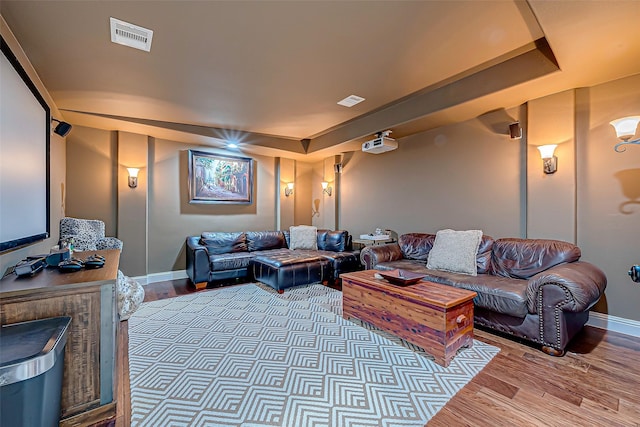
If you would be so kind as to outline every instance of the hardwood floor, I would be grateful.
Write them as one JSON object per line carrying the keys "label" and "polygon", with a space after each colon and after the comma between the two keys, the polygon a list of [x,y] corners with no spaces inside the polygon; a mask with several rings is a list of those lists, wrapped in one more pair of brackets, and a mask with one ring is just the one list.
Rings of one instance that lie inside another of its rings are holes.
{"label": "hardwood floor", "polygon": [[[500,353],[468,384],[459,392],[434,416],[427,426],[640,426],[640,340],[634,337],[586,326],[572,342],[566,355],[560,358],[549,356],[534,348],[490,332],[476,329],[474,338],[500,348]],[[127,346],[128,340],[127,322],[120,322],[118,344],[117,415],[114,426],[128,427],[131,413]],[[186,279],[156,283],[145,286],[145,301],[164,299],[195,292],[195,288]],[[214,288],[196,292],[209,292]]]}

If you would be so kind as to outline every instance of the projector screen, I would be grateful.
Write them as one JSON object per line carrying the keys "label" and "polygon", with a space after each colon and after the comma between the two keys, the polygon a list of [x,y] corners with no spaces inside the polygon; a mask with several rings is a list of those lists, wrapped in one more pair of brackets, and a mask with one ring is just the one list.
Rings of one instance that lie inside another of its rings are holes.
{"label": "projector screen", "polygon": [[50,109],[2,37],[1,44],[2,54],[0,58],[0,87],[2,91],[0,98],[0,254],[48,238],[50,232],[49,199],[49,177]]}

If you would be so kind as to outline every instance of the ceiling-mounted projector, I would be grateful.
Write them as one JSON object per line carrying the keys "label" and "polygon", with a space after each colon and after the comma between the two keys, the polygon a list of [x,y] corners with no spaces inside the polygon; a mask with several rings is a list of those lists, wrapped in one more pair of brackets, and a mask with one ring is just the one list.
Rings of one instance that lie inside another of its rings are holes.
{"label": "ceiling-mounted projector", "polygon": [[386,131],[376,133],[377,138],[363,143],[362,146],[362,151],[369,153],[377,154],[397,149],[398,143],[393,139],[388,136],[392,131],[388,130]]}

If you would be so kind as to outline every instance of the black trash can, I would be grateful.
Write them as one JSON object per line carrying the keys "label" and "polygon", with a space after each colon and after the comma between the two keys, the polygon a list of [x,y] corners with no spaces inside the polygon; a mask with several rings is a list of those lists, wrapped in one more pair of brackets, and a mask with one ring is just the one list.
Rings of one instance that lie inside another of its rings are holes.
{"label": "black trash can", "polygon": [[0,327],[0,426],[30,427],[59,426],[61,394],[64,362],[64,354],[71,317],[57,317],[6,325]]}

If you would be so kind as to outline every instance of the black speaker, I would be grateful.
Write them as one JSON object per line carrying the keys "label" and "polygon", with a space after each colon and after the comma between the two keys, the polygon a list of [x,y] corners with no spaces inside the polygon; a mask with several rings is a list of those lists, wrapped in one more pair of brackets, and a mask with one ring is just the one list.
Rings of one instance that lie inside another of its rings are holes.
{"label": "black speaker", "polygon": [[519,122],[514,122],[509,125],[509,130],[510,138],[513,139],[518,139],[522,138],[522,129],[520,126]]}
{"label": "black speaker", "polygon": [[338,163],[334,164],[334,172],[339,174],[342,173],[342,169],[343,167],[342,163]]}
{"label": "black speaker", "polygon": [[[67,136],[71,130],[72,129],[72,125],[66,122],[61,122],[59,121],[57,126],[55,127],[54,132],[55,133],[63,137]],[[58,120],[53,119],[56,121]]]}

